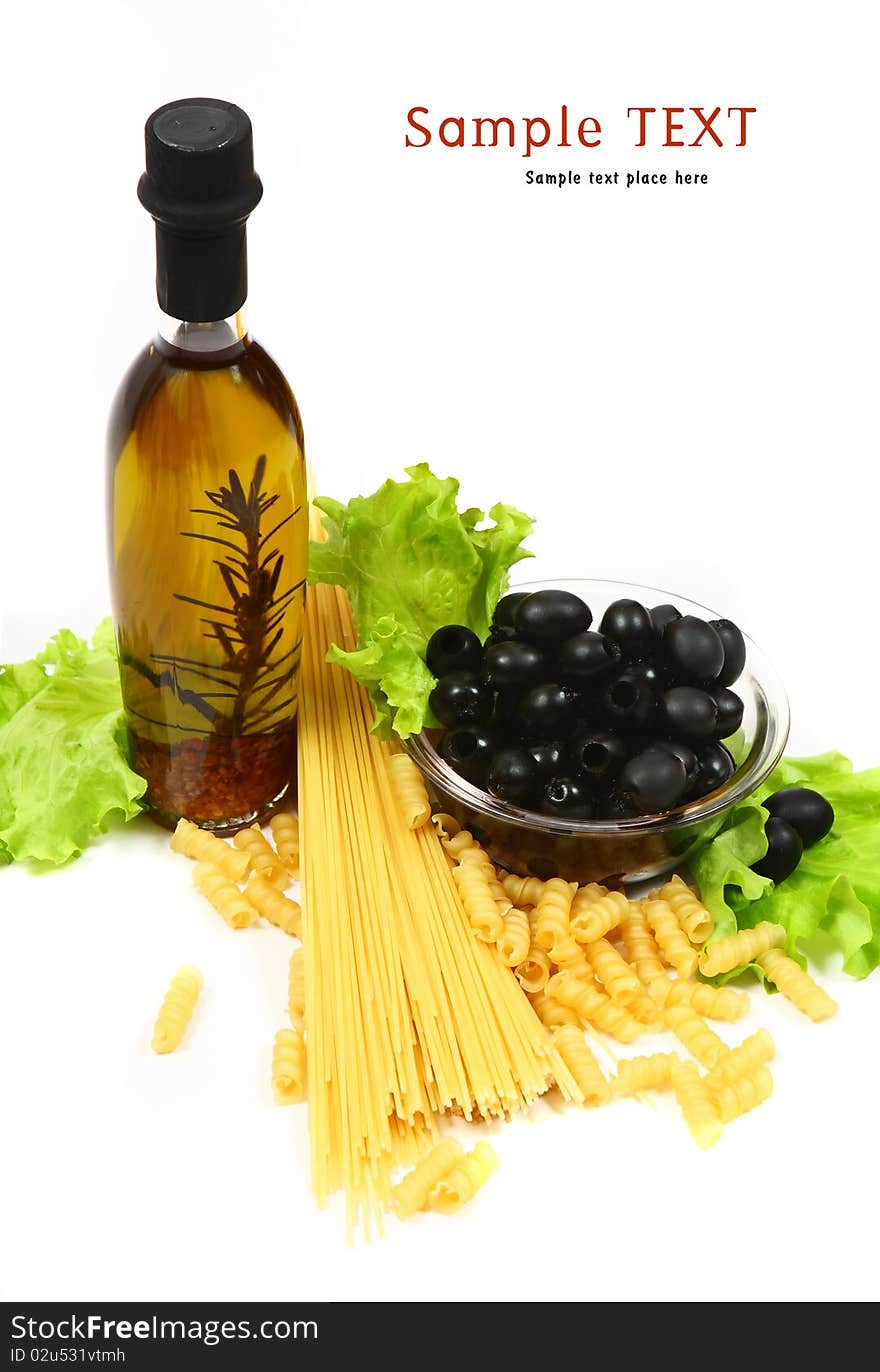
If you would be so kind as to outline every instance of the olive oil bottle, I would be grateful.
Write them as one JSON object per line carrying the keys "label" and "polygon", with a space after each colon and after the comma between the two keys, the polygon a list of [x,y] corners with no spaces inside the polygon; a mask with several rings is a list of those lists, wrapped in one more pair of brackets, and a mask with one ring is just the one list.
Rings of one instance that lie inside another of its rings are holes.
{"label": "olive oil bottle", "polygon": [[181,816],[223,833],[265,817],[288,793],[294,781],[296,705],[306,577],[307,525],[303,433],[298,407],[283,373],[246,329],[246,220],[263,193],[253,167],[251,120],[238,106],[219,100],[191,99],[164,105],[146,124],[146,167],[137,194],[156,222],[157,292],[161,314],[157,335],[135,360],[117,391],[110,418],[108,442],[109,553],[114,614],[132,766],[149,781],[146,800],[155,818],[172,827]]}

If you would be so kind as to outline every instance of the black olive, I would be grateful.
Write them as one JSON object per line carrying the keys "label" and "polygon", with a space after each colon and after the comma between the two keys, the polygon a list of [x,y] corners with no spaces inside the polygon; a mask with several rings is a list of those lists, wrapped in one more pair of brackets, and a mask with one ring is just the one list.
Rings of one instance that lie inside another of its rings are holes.
{"label": "black olive", "polygon": [[592,621],[592,613],[584,601],[572,593],[564,590],[547,589],[531,593],[516,607],[514,624],[519,636],[538,643],[556,643],[588,630]]}
{"label": "black olive", "polygon": [[605,719],[615,728],[631,734],[645,729],[653,716],[656,699],[655,694],[650,685],[628,669],[624,669],[608,684],[602,695],[601,706]]}
{"label": "black olive", "polygon": [[712,742],[702,747],[698,752],[699,766],[692,793],[693,798],[706,796],[724,785],[734,774],[735,764],[732,756],[722,743]]}
{"label": "black olive", "polygon": [[752,865],[752,870],[778,884],[787,879],[797,867],[803,852],[803,844],[797,831],[782,818],[772,817],[766,821],[765,832],[768,842],[767,854],[758,862]]}
{"label": "black olive", "polygon": [[496,690],[520,689],[536,684],[547,677],[547,663],[545,653],[535,645],[524,641],[514,640],[496,644],[487,648],[484,655],[482,676],[484,683]]}
{"label": "black olive", "polygon": [[511,641],[515,639],[515,631],[512,626],[500,626],[492,625],[484,645],[484,651],[493,645]]}
{"label": "black olive", "polygon": [[575,717],[577,698],[568,688],[556,683],[543,683],[524,693],[519,701],[518,718],[526,734],[539,738],[553,738],[568,733]]}
{"label": "black olive", "polygon": [[746,655],[745,641],[741,632],[735,624],[725,619],[709,621],[720,637],[724,650],[724,664],[716,679],[719,686],[730,687],[741,675],[745,665]]}
{"label": "black olive", "polygon": [[682,617],[681,613],[673,604],[664,604],[653,608],[649,612],[652,624],[656,637],[660,638],[667,624]]}
{"label": "black olive", "polygon": [[586,631],[566,639],[558,648],[556,659],[558,673],[561,681],[577,685],[598,681],[619,663],[621,654],[619,646],[603,635],[593,631]]}
{"label": "black olive", "polygon": [[534,758],[523,747],[508,747],[498,750],[494,755],[488,768],[487,788],[495,796],[510,803],[522,806],[527,805],[535,791],[538,779],[538,769]]}
{"label": "black olive", "polygon": [[813,790],[799,787],[793,787],[778,791],[762,803],[772,816],[780,818],[790,825],[799,835],[804,847],[810,847],[826,836],[833,827],[835,817],[833,808],[824,796]]}
{"label": "black olive", "polygon": [[544,786],[540,804],[541,813],[572,821],[584,821],[593,817],[593,801],[588,788],[582,780],[568,776],[558,776]]}
{"label": "black olive", "polygon": [[539,780],[547,781],[563,771],[568,750],[566,744],[558,740],[525,742],[524,746],[534,759],[538,768]]}
{"label": "black olive", "polygon": [[601,632],[618,644],[624,657],[631,660],[643,657],[653,649],[655,637],[650,614],[638,601],[627,599],[619,599],[608,606],[600,625]]}
{"label": "black olive", "polygon": [[440,678],[429,696],[429,706],[441,724],[449,728],[464,723],[484,722],[489,719],[493,704],[493,694],[475,674],[467,672],[453,672]]}
{"label": "black olive", "polygon": [[493,626],[513,629],[515,621],[515,614],[518,606],[531,593],[523,591],[509,593],[500,599],[496,606],[492,622]]}
{"label": "black olive", "polygon": [[647,659],[630,663],[626,669],[628,677],[645,681],[656,693],[661,687],[661,675],[655,663]]}
{"label": "black olive", "polygon": [[687,744],[679,740],[670,740],[664,739],[653,742],[650,746],[659,747],[671,752],[680,759],[685,769],[689,788],[696,778],[699,764],[696,752]]}
{"label": "black olive", "polygon": [[439,746],[439,753],[446,763],[457,773],[472,784],[479,786],[484,784],[492,752],[496,745],[494,737],[486,727],[478,724],[470,725],[465,724],[450,730],[442,736]]}
{"label": "black olive", "polygon": [[599,819],[612,820],[629,819],[637,817],[638,813],[627,796],[622,795],[616,786],[597,794],[594,801],[594,818]]}
{"label": "black olive", "polygon": [[428,641],[425,658],[429,671],[438,679],[452,672],[465,671],[479,671],[483,655],[483,646],[475,633],[467,627],[460,625],[447,625],[435,631]]}
{"label": "black olive", "polygon": [[720,687],[712,690],[710,694],[715,702],[717,710],[717,722],[714,736],[719,739],[727,738],[736,733],[741,726],[744,709],[743,702],[740,697],[726,687]]}
{"label": "black olive", "polygon": [[626,746],[620,738],[607,731],[588,728],[580,728],[575,734],[571,748],[571,757],[575,766],[588,777],[594,780],[609,779],[617,774],[626,760],[627,754]]}
{"label": "black olive", "polygon": [[658,721],[662,730],[671,737],[696,742],[707,741],[715,735],[718,712],[716,702],[707,692],[691,686],[678,686],[666,691],[658,700]]}
{"label": "black olive", "polygon": [[640,814],[656,814],[673,808],[682,798],[687,788],[687,776],[682,761],[668,750],[654,747],[647,749],[629,760],[622,769],[618,779],[617,790]]}
{"label": "black olive", "polygon": [[725,650],[720,636],[710,624],[691,615],[687,615],[666,624],[661,641],[661,654],[670,673],[674,680],[681,683],[707,683],[715,681],[722,669],[725,659]]}

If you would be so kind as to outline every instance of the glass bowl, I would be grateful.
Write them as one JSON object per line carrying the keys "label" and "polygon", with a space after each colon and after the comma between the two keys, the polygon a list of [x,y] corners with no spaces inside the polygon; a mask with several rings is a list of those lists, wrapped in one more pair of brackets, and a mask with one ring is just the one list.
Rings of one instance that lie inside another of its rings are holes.
{"label": "glass bowl", "polygon": [[[731,779],[715,792],[657,816],[615,820],[569,821],[528,811],[498,799],[467,782],[447,765],[434,747],[441,731],[427,731],[406,741],[404,747],[422,771],[435,812],[448,813],[481,842],[497,865],[523,875],[535,875],[545,880],[555,875],[582,885],[593,880],[608,885],[652,879],[671,871],[698,842],[713,835],[731,808],[755,791],[778,763],[788,738],[790,719],[786,693],[771,663],[757,646],[746,637],[746,667],[734,688],[744,701],[744,714],[737,750],[742,759]],[[559,587],[572,591],[590,604],[597,625],[608,604],[619,598],[632,598],[648,606],[670,602],[682,612],[708,620],[720,618],[720,614],[681,596],[650,587],[603,580],[571,579],[525,583],[512,588],[520,592]]]}

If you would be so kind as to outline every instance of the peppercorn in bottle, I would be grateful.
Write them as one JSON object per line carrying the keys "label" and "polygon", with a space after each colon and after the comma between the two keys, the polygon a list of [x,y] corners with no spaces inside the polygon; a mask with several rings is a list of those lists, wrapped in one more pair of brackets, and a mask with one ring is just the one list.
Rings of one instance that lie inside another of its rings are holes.
{"label": "peppercorn in bottle", "polygon": [[108,436],[109,551],[115,624],[132,765],[148,782],[146,800],[155,818],[172,828],[180,816],[225,833],[264,817],[291,790],[295,766],[295,721],[306,577],[307,529],[303,432],[297,404],[282,372],[246,329],[246,219],[263,192],[254,170],[250,119],[240,107],[218,100],[192,99],[164,105],[146,125],[146,171],[138,186],[139,197],[156,221],[157,291],[161,314],[158,334],[134,361],[114,400]]}

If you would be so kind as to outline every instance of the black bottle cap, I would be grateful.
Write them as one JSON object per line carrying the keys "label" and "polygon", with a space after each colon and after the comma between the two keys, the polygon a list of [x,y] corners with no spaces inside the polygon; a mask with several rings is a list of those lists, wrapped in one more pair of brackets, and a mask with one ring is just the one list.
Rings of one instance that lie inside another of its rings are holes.
{"label": "black bottle cap", "polygon": [[254,170],[252,128],[248,114],[231,102],[194,97],[163,105],[150,116],[145,127],[146,170],[138,185],[139,198],[156,222],[157,252],[157,293],[161,309],[176,318],[201,323],[229,317],[243,305],[247,292],[245,221],[262,196],[262,185]]}

